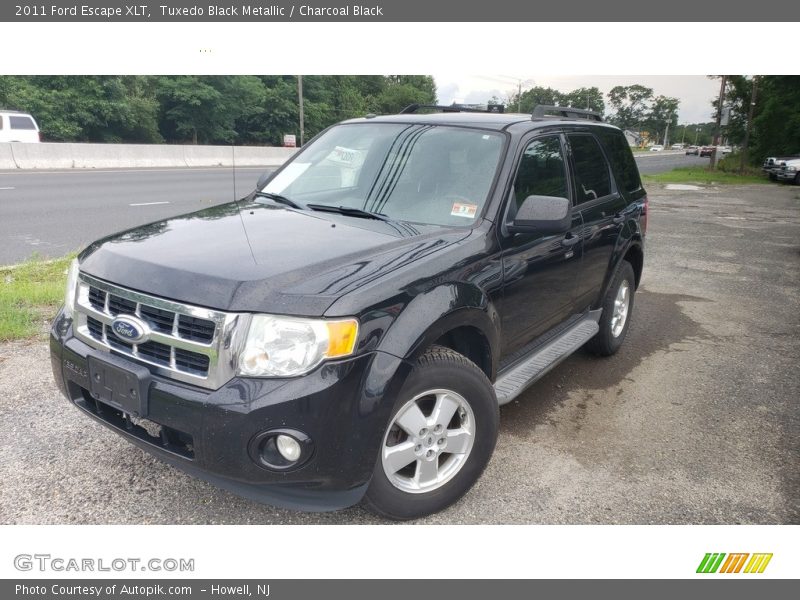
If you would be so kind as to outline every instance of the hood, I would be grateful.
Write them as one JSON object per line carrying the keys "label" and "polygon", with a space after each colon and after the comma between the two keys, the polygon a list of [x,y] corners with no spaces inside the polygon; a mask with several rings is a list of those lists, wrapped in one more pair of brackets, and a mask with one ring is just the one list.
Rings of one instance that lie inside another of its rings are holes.
{"label": "hood", "polygon": [[178,301],[231,312],[259,312],[313,316],[321,315],[337,298],[389,273],[439,251],[469,235],[469,229],[387,222],[349,217],[328,213],[302,211],[262,203],[229,203],[201,211],[142,226],[102,239],[89,246],[80,256],[81,271],[123,287]]}

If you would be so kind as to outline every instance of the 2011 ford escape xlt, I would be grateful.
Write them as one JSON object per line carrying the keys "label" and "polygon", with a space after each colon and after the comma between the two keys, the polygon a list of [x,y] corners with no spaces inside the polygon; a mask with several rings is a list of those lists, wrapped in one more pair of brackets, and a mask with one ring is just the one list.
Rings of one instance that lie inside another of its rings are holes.
{"label": "2011 ford escape xlt", "polygon": [[240,201],[132,229],[89,245],[70,268],[65,304],[51,328],[52,367],[61,390],[78,408],[169,463],[239,494],[279,506],[308,510],[333,510],[359,503],[388,518],[409,519],[441,510],[463,496],[478,479],[493,452],[498,432],[499,409],[569,354],[585,345],[600,355],[612,355],[625,339],[643,266],[647,198],[625,136],[594,113],[564,107],[537,107],[532,116],[413,105],[398,115],[350,120],[328,128]]}

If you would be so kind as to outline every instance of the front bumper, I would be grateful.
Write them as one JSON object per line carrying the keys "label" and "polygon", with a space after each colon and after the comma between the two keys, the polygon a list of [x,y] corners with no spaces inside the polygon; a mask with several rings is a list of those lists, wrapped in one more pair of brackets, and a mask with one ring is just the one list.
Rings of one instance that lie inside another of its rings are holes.
{"label": "front bumper", "polygon": [[[279,379],[234,378],[217,390],[212,391],[151,374],[144,422],[92,397],[88,361],[90,355],[138,370],[142,367],[128,358],[96,350],[72,336],[71,320],[59,313],[51,329],[50,341],[52,368],[60,390],[75,406],[146,451],[195,476],[247,498],[285,508],[314,511],[335,510],[360,502],[370,480],[394,399],[410,369],[403,360],[380,351],[325,365],[302,377]],[[275,471],[257,463],[248,448],[252,439],[267,430],[291,428],[310,437],[314,447],[309,459],[296,468]]]}
{"label": "front bumper", "polygon": [[783,181],[794,181],[797,175],[797,171],[792,171],[777,170],[775,173],[778,180]]}

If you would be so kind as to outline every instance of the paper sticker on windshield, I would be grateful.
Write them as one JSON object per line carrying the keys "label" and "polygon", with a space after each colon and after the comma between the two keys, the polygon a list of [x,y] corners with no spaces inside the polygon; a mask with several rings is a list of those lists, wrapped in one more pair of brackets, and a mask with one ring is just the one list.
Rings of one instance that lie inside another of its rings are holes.
{"label": "paper sticker on windshield", "polygon": [[476,204],[460,203],[454,203],[451,212],[451,216],[463,217],[473,219],[476,215],[478,206]]}
{"label": "paper sticker on windshield", "polygon": [[336,146],[334,149],[325,159],[331,162],[346,167],[355,168],[360,166],[364,160],[364,155],[361,151],[340,146]]}

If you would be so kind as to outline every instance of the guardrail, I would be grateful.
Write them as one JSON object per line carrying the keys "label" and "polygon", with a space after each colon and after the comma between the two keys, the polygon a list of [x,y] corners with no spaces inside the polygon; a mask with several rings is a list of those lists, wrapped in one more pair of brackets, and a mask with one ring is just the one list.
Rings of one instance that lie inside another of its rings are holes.
{"label": "guardrail", "polygon": [[119,144],[61,143],[14,143],[0,143],[0,169],[76,169],[121,168],[188,167],[224,167],[237,166],[280,166],[295,152],[295,148],[255,146],[223,146]]}

